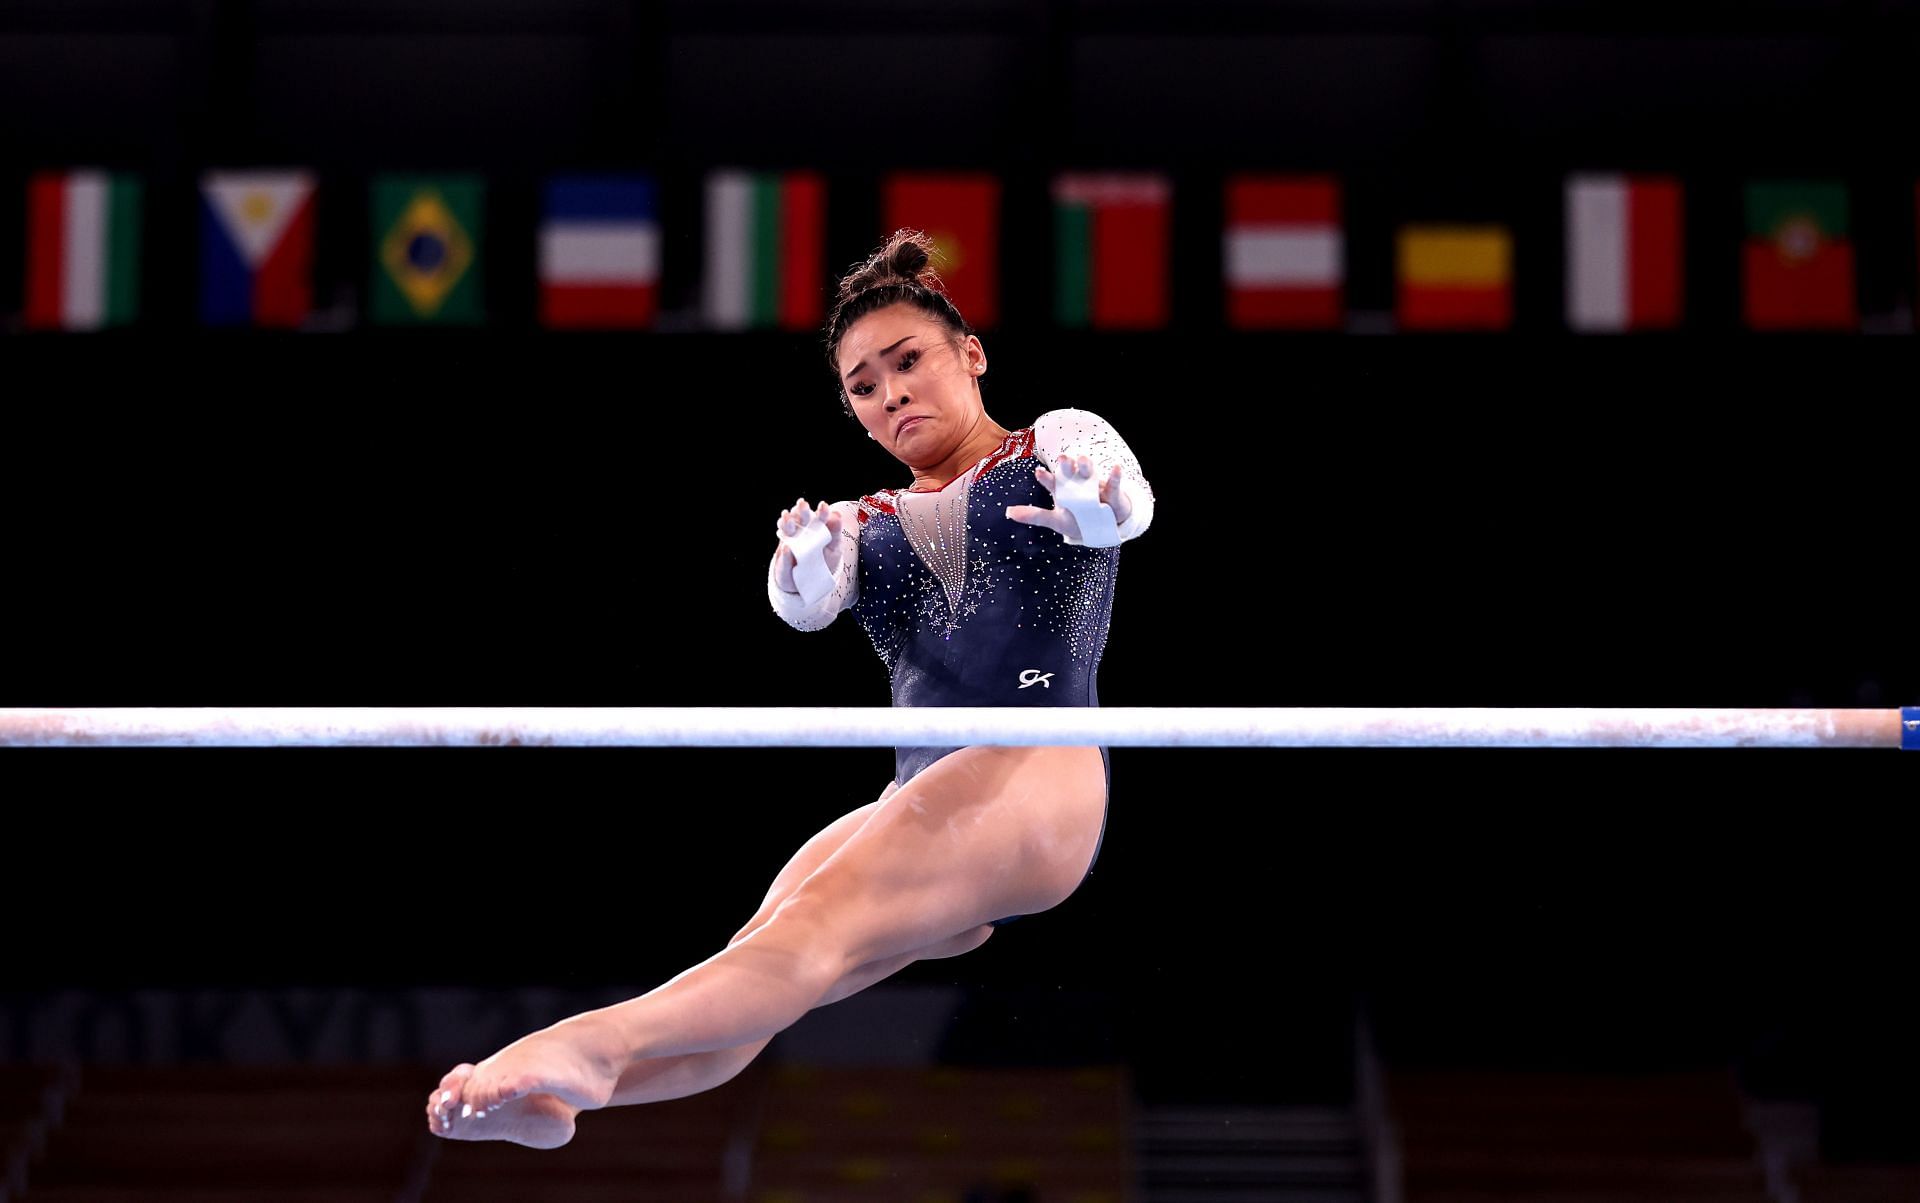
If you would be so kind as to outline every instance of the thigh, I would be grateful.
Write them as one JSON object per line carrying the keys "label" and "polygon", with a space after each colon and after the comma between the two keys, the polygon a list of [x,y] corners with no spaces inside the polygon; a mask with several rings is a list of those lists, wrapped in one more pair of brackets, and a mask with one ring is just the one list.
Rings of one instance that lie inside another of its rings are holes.
{"label": "thigh", "polygon": [[1006,916],[1044,911],[1062,902],[1080,883],[1093,855],[1105,815],[1105,768],[1097,748],[972,746],[945,755],[883,801],[851,837],[821,863],[778,908],[779,914],[813,926],[843,964],[854,966],[921,949]]}
{"label": "thigh", "polygon": [[886,800],[897,791],[898,786],[891,781],[879,798],[840,817],[809,839],[789,860],[776,877],[754,916],[729,941],[729,947],[745,938],[767,921],[782,902],[817,868],[864,825]]}

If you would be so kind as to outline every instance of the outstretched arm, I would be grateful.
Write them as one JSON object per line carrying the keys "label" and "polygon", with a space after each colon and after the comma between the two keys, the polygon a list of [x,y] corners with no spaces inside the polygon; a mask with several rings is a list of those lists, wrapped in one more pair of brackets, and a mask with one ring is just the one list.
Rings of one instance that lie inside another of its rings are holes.
{"label": "outstretched arm", "polygon": [[[784,512],[776,529],[782,540],[769,567],[767,591],[774,612],[795,628],[806,632],[828,626],[841,610],[854,606],[858,595],[858,504],[850,501],[806,508],[803,500],[792,510]],[[802,594],[810,576],[824,592],[810,599]],[[787,516],[804,509],[809,532]],[[814,563],[804,565],[796,559],[795,548]],[[827,524],[824,533],[814,524]]]}
{"label": "outstretched arm", "polygon": [[1068,408],[1044,413],[1035,423],[1034,457],[1046,466],[1036,469],[1036,478],[1054,494],[1056,507],[1009,506],[1008,517],[1058,530],[1069,545],[1112,546],[1143,533],[1153,520],[1154,496],[1133,452],[1108,422],[1090,411]]}

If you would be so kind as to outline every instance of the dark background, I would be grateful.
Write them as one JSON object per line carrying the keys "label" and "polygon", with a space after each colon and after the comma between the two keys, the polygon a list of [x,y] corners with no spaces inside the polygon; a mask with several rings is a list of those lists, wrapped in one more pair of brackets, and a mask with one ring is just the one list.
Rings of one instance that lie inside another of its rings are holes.
{"label": "dark background", "polygon": [[[1153,530],[1126,548],[1100,690],[1107,705],[1876,706],[1920,701],[1912,630],[1916,3],[760,4],[15,1],[0,23],[0,230],[21,230],[25,177],[43,164],[98,163],[147,173],[149,249],[140,328],[95,337],[5,336],[3,692],[5,705],[883,705],[887,676],[853,623],[802,636],[768,612],[763,579],[780,507],[904,483],[904,472],[840,413],[816,335],[680,333],[697,295],[701,174],[710,166],[816,166],[830,172],[829,265],[854,263],[880,241],[874,185],[892,167],[986,168],[1004,176],[1002,326],[987,332],[986,408],[1010,429],[1067,404],[1108,417],[1136,451],[1159,499]],[[1100,1000],[994,1034],[1006,1056],[1126,1055],[1149,1081],[1202,1094],[1319,1097],[1344,1089],[1349,1015],[1364,1003],[1396,1060],[1621,1068],[1738,1062],[1758,1089],[1872,1091],[1914,1068],[1912,766],[1893,753],[1120,750],[1099,868],[1068,904],[901,978]],[[318,983],[499,985],[664,979],[724,944],[795,846],[887,783],[885,750],[7,753],[0,758],[8,990]],[[282,336],[194,328],[193,178],[206,165],[311,165],[320,172],[320,300],[351,308],[365,287],[365,177],[389,168],[480,170],[489,180],[485,329]],[[1516,236],[1516,331],[1503,336],[1231,334],[1219,317],[1219,180],[1239,168],[1334,171],[1345,183],[1350,309],[1390,308],[1392,228],[1425,217],[1510,221]],[[656,170],[663,184],[663,332],[561,336],[532,328],[535,183],[581,166]],[[1672,335],[1576,338],[1563,330],[1560,219],[1565,173],[1589,169],[1671,170],[1687,185],[1687,329]],[[1164,334],[1053,330],[1045,180],[1055,168],[1166,168],[1175,178],[1175,322]],[[1740,184],[1780,173],[1850,182],[1863,314],[1904,336],[1752,336],[1738,330]],[[21,238],[0,236],[0,311],[18,311]]]}

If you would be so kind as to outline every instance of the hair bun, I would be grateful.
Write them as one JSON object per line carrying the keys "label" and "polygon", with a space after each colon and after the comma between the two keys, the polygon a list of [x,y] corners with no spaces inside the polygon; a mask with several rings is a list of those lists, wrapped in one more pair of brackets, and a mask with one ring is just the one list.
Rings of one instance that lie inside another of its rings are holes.
{"label": "hair bun", "polygon": [[901,229],[896,232],[882,252],[882,258],[888,274],[907,282],[923,284],[922,275],[929,267],[935,246],[931,237],[919,231]]}

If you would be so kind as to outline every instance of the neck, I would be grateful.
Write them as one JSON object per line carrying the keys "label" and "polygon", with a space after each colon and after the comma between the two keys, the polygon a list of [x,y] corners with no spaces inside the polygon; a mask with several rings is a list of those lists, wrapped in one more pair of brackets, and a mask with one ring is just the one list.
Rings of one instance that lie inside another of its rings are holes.
{"label": "neck", "polygon": [[1010,433],[991,419],[982,410],[969,432],[943,460],[937,463],[913,468],[914,479],[911,489],[928,490],[938,489],[949,483],[980,459],[993,452]]}

